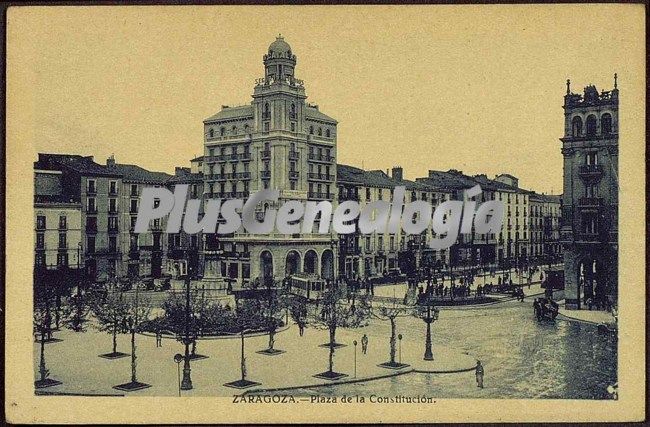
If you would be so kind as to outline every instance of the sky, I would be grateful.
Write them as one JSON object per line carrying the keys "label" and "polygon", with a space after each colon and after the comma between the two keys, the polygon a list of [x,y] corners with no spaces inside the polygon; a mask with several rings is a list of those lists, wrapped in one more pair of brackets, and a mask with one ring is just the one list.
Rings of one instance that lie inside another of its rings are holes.
{"label": "sky", "polygon": [[226,106],[250,103],[255,79],[263,76],[262,56],[280,32],[297,56],[296,77],[304,80],[309,102],[318,104],[322,111],[338,120],[338,162],[371,169],[386,169],[400,165],[408,179],[425,176],[428,170],[458,169],[468,174],[511,174],[520,178],[520,187],[557,194],[562,192],[562,156],[560,152],[564,123],[562,106],[567,77],[571,79],[573,92],[582,92],[584,85],[595,84],[599,90],[612,90],[614,72],[618,73],[621,102],[621,129],[625,129],[627,106],[639,101],[625,90],[645,78],[643,5],[488,5],[480,6],[446,6],[152,7],[76,7],[14,8],[9,11],[8,49],[9,113],[14,120],[8,131],[22,132],[33,144],[33,157],[39,152],[93,155],[100,164],[113,153],[119,163],[134,163],[151,170],[173,172],[175,166],[188,166],[190,158],[203,154],[203,120]]}

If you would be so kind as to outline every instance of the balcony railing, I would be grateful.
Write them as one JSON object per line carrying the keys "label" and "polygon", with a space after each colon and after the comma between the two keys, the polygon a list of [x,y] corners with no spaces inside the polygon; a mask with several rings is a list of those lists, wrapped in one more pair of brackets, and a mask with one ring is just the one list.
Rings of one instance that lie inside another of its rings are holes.
{"label": "balcony railing", "polygon": [[298,179],[299,175],[299,172],[297,171],[289,171],[289,179]]}
{"label": "balcony railing", "polygon": [[245,161],[249,161],[251,160],[251,156],[250,152],[245,152],[241,154],[239,154],[239,160]]}
{"label": "balcony railing", "polygon": [[270,120],[271,116],[271,113],[269,112],[264,112],[266,113],[262,113],[262,120]]}
{"label": "balcony railing", "polygon": [[119,232],[119,228],[116,226],[113,227],[109,226],[108,228],[108,232],[111,233],[117,233]]}
{"label": "balcony railing", "polygon": [[317,199],[330,199],[331,197],[332,196],[328,193],[316,192],[308,192],[308,198]]}
{"label": "balcony railing", "polygon": [[332,181],[334,180],[334,175],[322,173],[309,173],[308,175],[311,180]]}
{"label": "balcony railing", "polygon": [[109,208],[109,209],[108,213],[111,214],[117,214],[118,212],[118,211],[117,207],[113,207],[115,208]]}
{"label": "balcony railing", "polygon": [[137,214],[138,212],[138,211],[137,207],[130,206],[129,211],[129,213],[133,214]]}
{"label": "balcony railing", "polygon": [[298,160],[299,158],[299,152],[297,151],[289,151],[289,159],[292,160]]}
{"label": "balcony railing", "polygon": [[308,157],[311,161],[332,162],[334,161],[334,157],[329,155],[321,154],[321,155],[314,153],[310,153]]}
{"label": "balcony railing", "polygon": [[264,179],[269,179],[271,175],[271,171],[263,171],[265,170],[261,171],[261,178]]}
{"label": "balcony railing", "polygon": [[579,199],[578,205],[581,207],[599,207],[603,206],[603,202],[604,200],[603,198],[595,197],[583,197]]}
{"label": "balcony railing", "polygon": [[117,189],[110,189],[109,191],[109,195],[112,196],[117,196],[118,194],[118,193]]}
{"label": "balcony railing", "polygon": [[579,168],[579,174],[582,175],[598,175],[602,174],[604,170],[602,165],[581,165]]}
{"label": "balcony railing", "polygon": [[263,150],[261,154],[263,160],[264,159],[269,159],[271,156],[271,151],[269,150]]}
{"label": "balcony railing", "polygon": [[86,209],[86,213],[91,214],[96,214],[97,212],[97,208],[95,207],[88,206]]}
{"label": "balcony railing", "polygon": [[97,191],[96,187],[88,187],[86,193],[89,194],[96,194],[97,192]]}
{"label": "balcony railing", "polygon": [[233,175],[232,178],[239,179],[250,179],[250,172],[239,172],[231,174]]}
{"label": "balcony railing", "polygon": [[339,193],[339,201],[358,201],[360,200],[359,195],[360,194],[348,193]]}
{"label": "balcony railing", "polygon": [[68,223],[59,223],[58,229],[62,231],[66,230],[68,229],[67,224]]}

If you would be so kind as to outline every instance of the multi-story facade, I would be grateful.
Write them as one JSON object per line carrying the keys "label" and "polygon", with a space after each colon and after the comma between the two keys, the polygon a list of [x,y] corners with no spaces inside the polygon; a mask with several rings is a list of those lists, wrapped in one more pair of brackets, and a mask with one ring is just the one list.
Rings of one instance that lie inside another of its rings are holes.
{"label": "multi-story facade", "polygon": [[[173,278],[188,275],[195,277],[203,277],[204,255],[203,250],[204,246],[202,233],[198,233],[189,235],[182,230],[178,233],[170,234],[167,237],[168,244],[165,270],[166,274]],[[202,199],[204,191],[203,188],[204,179],[202,171],[203,156],[190,160],[191,168],[177,167],[173,176],[167,180],[166,185],[172,192],[176,186],[181,184],[188,185],[187,199]]]}
{"label": "multi-story facade", "polygon": [[549,264],[559,262],[561,257],[562,251],[560,240],[561,196],[541,194],[531,192],[529,196],[530,208],[529,220],[530,238],[530,256],[537,264]]}
{"label": "multi-story facade", "polygon": [[[340,248],[339,273],[348,278],[365,278],[387,274],[392,271],[398,270],[404,273],[410,272],[422,267],[441,268],[449,262],[447,250],[434,251],[427,246],[427,240],[433,236],[431,226],[420,235],[407,235],[402,229],[397,233],[375,233],[367,235],[360,235],[358,228],[355,233],[339,236]],[[402,167],[394,167],[390,175],[380,170],[367,171],[351,166],[338,164],[337,184],[339,191],[339,201],[350,200],[358,201],[362,209],[368,204],[378,201],[387,201],[392,208],[394,191],[397,186],[404,186],[406,191],[404,202],[409,203],[417,200],[428,201],[434,207],[451,198],[451,191],[404,179]]]}
{"label": "multi-story facade", "polygon": [[156,219],[151,222],[148,232],[139,234],[134,232],[139,204],[139,199],[142,189],[148,187],[163,187],[171,176],[161,172],[152,172],[135,165],[117,163],[112,156],[106,160],[106,169],[121,175],[121,181],[109,181],[108,208],[108,216],[109,248],[113,251],[117,251],[119,259],[117,277],[135,277],[150,276],[154,278],[160,278],[164,271],[163,266],[165,262],[166,249],[165,245],[166,237],[164,231],[165,223],[164,219]]}
{"label": "multi-story facade", "polygon": [[135,165],[116,164],[113,158],[108,160],[106,165],[96,164],[91,156],[48,154],[39,154],[38,161],[34,163],[36,188],[35,199],[36,230],[35,265],[51,265],[53,254],[44,252],[42,247],[54,249],[54,230],[48,232],[48,228],[57,226],[57,264],[74,268],[78,265],[82,267],[87,281],[104,281],[115,277],[142,276],[160,277],[165,254],[164,235],[161,224],[152,224],[154,230],[134,238],[132,231],[137,213],[140,190],[146,186],[163,185],[170,176],[166,174],[148,171]]}
{"label": "multi-story facade", "polygon": [[[337,121],[321,112],[318,106],[307,104],[304,83],[295,77],[296,57],[289,46],[280,35],[270,46],[263,58],[265,76],[256,80],[251,104],[237,107],[224,106],[221,111],[204,121],[204,139],[205,147],[203,165],[205,198],[246,198],[250,193],[263,189],[278,189],[280,194],[277,206],[288,200],[336,201],[337,192],[335,188],[336,164]],[[256,278],[278,277],[299,272],[318,274],[327,277],[334,277],[337,245],[335,236],[313,234],[285,235],[280,234],[258,235],[239,232],[225,236],[207,235],[205,241],[205,258],[204,275],[226,276],[242,284]],[[258,215],[264,215],[261,207]]]}
{"label": "multi-story facade", "polygon": [[600,92],[592,85],[585,87],[583,94],[575,94],[571,92],[569,80],[564,100],[565,130],[562,139],[562,152],[564,159],[564,172],[561,236],[564,246],[565,288],[566,308],[580,309],[588,298],[602,302],[608,299],[616,301],[618,289],[617,273],[618,269],[618,110],[619,94],[615,74],[613,90]]}
{"label": "multi-story facade", "polygon": [[48,269],[67,268],[78,269],[83,267],[82,261],[81,204],[79,198],[63,194],[62,172],[55,170],[35,170],[35,200],[34,204],[35,214],[35,267]]}
{"label": "multi-story facade", "polygon": [[109,232],[109,218],[114,215],[109,213],[109,199],[113,197],[109,194],[113,186],[121,186],[121,177],[118,173],[108,170],[105,166],[95,163],[92,157],[87,157],[75,155],[39,154],[38,160],[34,165],[35,170],[57,171],[61,173],[61,196],[68,200],[75,200],[80,206],[81,252],[82,256],[81,263],[85,269],[85,276],[90,280],[105,280],[114,276],[118,270],[119,252],[118,248],[110,245],[112,233]]}

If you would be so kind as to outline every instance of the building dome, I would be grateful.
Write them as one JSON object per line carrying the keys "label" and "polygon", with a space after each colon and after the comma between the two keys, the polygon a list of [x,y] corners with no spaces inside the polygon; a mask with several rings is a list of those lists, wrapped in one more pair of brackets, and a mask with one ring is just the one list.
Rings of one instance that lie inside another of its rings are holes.
{"label": "building dome", "polygon": [[269,54],[275,56],[286,56],[291,57],[291,48],[289,44],[285,42],[283,36],[279,35],[274,42],[270,44],[269,49]]}

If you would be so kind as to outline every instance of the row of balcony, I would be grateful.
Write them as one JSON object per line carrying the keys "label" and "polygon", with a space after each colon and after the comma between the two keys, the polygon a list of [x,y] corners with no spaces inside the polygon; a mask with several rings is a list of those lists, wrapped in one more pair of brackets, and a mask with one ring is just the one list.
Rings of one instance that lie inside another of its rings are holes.
{"label": "row of balcony", "polygon": [[308,192],[308,198],[313,199],[322,199],[327,200],[325,199],[330,199],[334,196],[333,195],[329,193],[317,192]]}
{"label": "row of balcony", "polygon": [[330,163],[334,162],[335,158],[333,156],[325,154],[309,153],[308,158],[311,161],[316,161]]}
{"label": "row of balcony", "polygon": [[207,180],[212,181],[224,181],[230,179],[234,179],[247,180],[251,178],[251,172],[232,172],[234,173],[212,174],[208,174],[206,177]]}
{"label": "row of balcony", "polygon": [[248,151],[244,153],[236,153],[219,155],[209,156],[205,156],[205,162],[210,163],[215,162],[238,161],[251,161],[251,155]]}
{"label": "row of balcony", "polygon": [[235,198],[239,198],[241,199],[249,197],[250,193],[249,191],[242,191],[238,192],[219,192],[205,193],[206,198],[218,198],[222,199]]}
{"label": "row of balcony", "polygon": [[311,171],[308,175],[309,179],[312,180],[330,181],[334,181],[335,177],[331,174],[321,173],[311,173]]}
{"label": "row of balcony", "polygon": [[[97,188],[95,187],[91,188],[87,188],[86,190],[86,194],[89,195],[96,195],[97,193]],[[117,196],[118,194],[118,190],[116,189],[113,190],[109,189],[108,194],[110,196]],[[137,196],[137,192],[131,192],[132,197],[133,196]]]}

